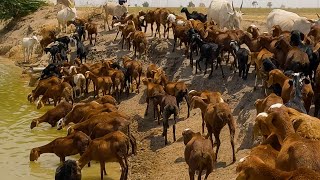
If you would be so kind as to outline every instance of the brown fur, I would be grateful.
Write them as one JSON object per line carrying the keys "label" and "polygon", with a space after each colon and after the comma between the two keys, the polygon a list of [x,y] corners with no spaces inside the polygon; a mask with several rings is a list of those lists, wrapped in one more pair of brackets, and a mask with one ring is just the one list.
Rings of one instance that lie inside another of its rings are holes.
{"label": "brown fur", "polygon": [[200,133],[195,133],[190,130],[187,129],[183,131],[182,135],[184,140],[184,144],[186,145],[184,153],[185,160],[189,167],[189,175],[190,179],[194,179],[195,171],[198,171],[198,178],[201,179],[202,171],[205,170],[206,174],[205,179],[208,179],[207,178],[213,170],[213,169],[216,162],[215,156],[216,157],[211,144],[210,140],[203,138]]}
{"label": "brown fur", "polygon": [[78,161],[78,164],[81,169],[91,160],[99,161],[100,163],[100,167],[101,179],[103,179],[103,173],[104,171],[106,175],[105,166],[105,162],[119,162],[119,163],[121,167],[121,175],[120,179],[122,180],[126,180],[128,175],[128,169],[129,167],[127,157],[128,159],[129,143],[129,138],[124,134],[120,131],[115,131],[104,136],[91,141],[88,148],[80,158]]}
{"label": "brown fur", "polygon": [[38,118],[32,120],[30,127],[32,129],[37,126],[41,123],[45,122],[49,123],[53,128],[56,125],[57,121],[66,116],[71,110],[73,106],[68,102],[64,101],[60,103],[57,106],[52,109],[48,110],[45,114]]}
{"label": "brown fur", "polygon": [[268,125],[272,132],[272,133],[269,137],[273,134],[277,135],[278,140],[282,146],[276,161],[276,167],[282,170],[289,171],[295,170],[299,168],[309,168],[316,171],[320,171],[320,155],[317,150],[320,146],[320,142],[307,139],[303,138],[296,133],[292,124],[288,119],[290,118],[288,112],[285,108],[277,108],[270,111],[267,120]]}
{"label": "brown fur", "polygon": [[222,128],[223,128],[227,123],[229,128],[230,134],[230,140],[232,148],[233,154],[233,159],[232,163],[236,161],[234,145],[235,126],[235,121],[232,115],[231,109],[230,108],[227,103],[222,102],[224,103],[210,104],[209,104],[205,113],[204,117],[208,132],[207,136],[209,136],[211,140],[212,144],[213,144],[212,132],[214,134],[217,146],[216,153],[216,160],[217,158],[218,152],[221,144],[219,136]]}
{"label": "brown fur", "polygon": [[281,180],[299,180],[303,179],[305,180],[318,179],[320,178],[320,174],[314,171],[307,168],[300,168],[296,170],[288,172],[279,170],[269,166],[262,161],[259,157],[252,155],[245,157],[242,162],[239,163],[237,167],[237,172],[240,172],[237,178],[237,180],[257,180],[255,179],[264,180],[268,180],[272,179]]}
{"label": "brown fur", "polygon": [[81,154],[85,151],[89,144],[91,140],[87,135],[81,132],[76,132],[65,137],[61,137],[57,138],[51,142],[43,146],[37,147],[32,149],[30,153],[30,161],[34,161],[38,159],[42,153],[53,153],[57,155],[60,159],[60,163],[61,162],[65,161],[65,157],[67,156],[74,155],[79,153]]}

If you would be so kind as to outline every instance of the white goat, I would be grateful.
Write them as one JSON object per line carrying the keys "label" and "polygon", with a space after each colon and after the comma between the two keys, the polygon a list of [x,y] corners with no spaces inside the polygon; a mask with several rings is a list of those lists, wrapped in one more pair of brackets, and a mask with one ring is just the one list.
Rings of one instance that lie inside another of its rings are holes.
{"label": "white goat", "polygon": [[104,21],[104,30],[106,30],[105,24],[107,23],[109,31],[110,31],[110,28],[108,22],[108,18],[110,14],[112,17],[115,16],[118,18],[120,18],[123,14],[128,13],[128,7],[127,3],[126,3],[122,5],[119,4],[114,2],[107,2],[104,6],[103,4],[103,9],[105,14]]}
{"label": "white goat", "polygon": [[77,16],[76,10],[75,8],[71,8],[67,7],[63,9],[58,12],[57,15],[58,25],[61,31],[62,32],[63,32],[63,28],[65,28],[65,32],[67,32],[67,22],[70,21],[74,20]]}
{"label": "white goat", "polygon": [[26,53],[27,55],[27,61],[29,61],[32,56],[33,48],[36,43],[39,43],[39,41],[37,37],[35,36],[31,36],[33,37],[29,37],[23,38],[22,43],[24,54],[24,62],[26,62]]}
{"label": "white goat", "polygon": [[79,96],[81,96],[84,92],[84,88],[86,81],[86,79],[84,75],[80,73],[77,73],[76,67],[75,66],[71,66],[69,69],[69,74],[72,75],[72,80],[75,86],[73,88],[74,93],[74,97],[76,97],[76,93],[78,89],[80,91]]}

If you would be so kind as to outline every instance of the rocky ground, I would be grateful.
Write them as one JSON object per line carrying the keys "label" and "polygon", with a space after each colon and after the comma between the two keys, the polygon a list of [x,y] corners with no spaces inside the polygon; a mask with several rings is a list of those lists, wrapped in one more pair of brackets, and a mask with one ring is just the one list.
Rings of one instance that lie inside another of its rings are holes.
{"label": "rocky ground", "polygon": [[[185,81],[189,89],[202,90],[206,89],[221,92],[225,101],[229,104],[233,111],[233,115],[237,121],[235,141],[237,151],[236,156],[238,160],[246,155],[253,144],[252,128],[255,115],[254,103],[257,98],[264,97],[260,89],[253,91],[254,79],[254,75],[251,68],[248,80],[245,81],[238,77],[238,74],[230,70],[229,66],[223,65],[226,77],[222,78],[220,70],[215,70],[212,77],[210,78],[202,73],[195,74],[195,69],[189,66],[189,60],[183,55],[184,49],[177,48],[174,53],[171,52],[172,48],[173,40],[155,38],[151,37],[151,32],[148,31],[149,51],[147,56],[140,59],[143,63],[145,67],[152,62],[157,64],[165,70],[171,81]],[[148,116],[144,116],[146,107],[144,85],[140,85],[140,94],[133,93],[127,98],[121,99],[120,109],[133,117],[133,121],[132,130],[138,142],[138,155],[130,159],[130,179],[188,179],[188,168],[184,160],[184,146],[181,133],[185,128],[190,128],[196,131],[201,131],[201,119],[200,110],[192,110],[189,118],[186,118],[187,112],[187,108],[185,102],[182,106],[179,116],[176,133],[177,141],[173,143],[172,130],[171,125],[168,132],[169,145],[164,146],[164,138],[161,136],[162,132],[162,126],[158,125],[153,119],[153,112],[149,112]],[[0,32],[0,55],[8,57],[21,64],[23,57],[21,46],[21,41],[23,37],[28,36],[43,24],[57,24],[55,17],[58,8],[50,7],[45,7],[37,12],[24,18],[20,21],[12,25],[11,29],[5,29]],[[102,27],[103,21],[98,15],[95,21],[100,24],[97,46],[90,46],[88,41],[84,42],[90,50],[88,61],[99,61],[107,58],[120,57],[124,55],[133,56],[133,52],[126,50],[122,50],[120,45],[118,44],[119,40],[113,41],[116,31],[104,31]],[[209,177],[209,179],[234,179],[236,176],[236,167],[237,163],[231,164],[232,160],[232,152],[228,127],[226,126],[222,131],[220,136],[222,143],[218,156],[215,170]],[[35,65],[33,66],[45,65],[48,59],[48,55],[40,55],[39,46],[35,51],[31,64],[26,64],[26,66]],[[264,32],[265,28],[262,22],[246,21],[246,18],[243,23],[243,27],[247,27],[250,24],[254,23],[259,26]],[[92,12],[78,10],[80,18]],[[74,58],[74,52],[70,55]],[[172,38],[172,31],[170,35]]]}

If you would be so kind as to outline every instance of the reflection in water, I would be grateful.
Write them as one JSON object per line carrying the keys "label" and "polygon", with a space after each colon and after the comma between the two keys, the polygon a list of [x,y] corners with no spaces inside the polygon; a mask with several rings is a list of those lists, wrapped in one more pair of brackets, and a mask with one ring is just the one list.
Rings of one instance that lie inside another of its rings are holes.
{"label": "reflection in water", "polygon": [[[30,104],[27,100],[27,94],[31,92],[31,88],[27,86],[27,80],[21,78],[21,72],[20,68],[16,67],[7,60],[0,57],[0,175],[1,175],[0,179],[7,180],[14,180],[23,177],[24,180],[41,180],[54,179],[54,172],[59,163],[59,158],[53,154],[42,154],[37,162],[29,162],[29,156],[30,150],[34,147],[43,145],[58,137],[65,136],[67,131],[58,131],[45,123],[42,124],[30,131],[30,123],[32,119],[40,116],[48,110],[52,108],[52,106],[47,106],[40,110],[37,110],[34,104]],[[91,168],[84,167],[82,171],[82,179],[89,180],[100,179],[100,167],[99,163],[93,162]],[[109,163],[105,165],[108,175],[103,179],[119,179],[120,170],[118,163]],[[67,157],[75,160],[79,158],[79,155],[71,157]]]}

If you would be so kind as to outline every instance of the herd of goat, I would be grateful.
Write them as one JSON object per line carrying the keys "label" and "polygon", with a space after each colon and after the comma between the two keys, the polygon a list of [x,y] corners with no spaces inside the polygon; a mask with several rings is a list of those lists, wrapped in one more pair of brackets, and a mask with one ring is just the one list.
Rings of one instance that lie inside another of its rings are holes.
{"label": "herd of goat", "polygon": [[[65,26],[73,24],[76,28],[74,33],[70,36],[57,37],[56,30],[46,26],[39,31],[42,36],[40,42],[43,52],[50,52],[52,62],[42,72],[39,82],[36,87],[27,97],[30,102],[37,102],[37,109],[52,99],[55,107],[40,117],[32,120],[30,128],[33,129],[41,123],[47,122],[53,127],[57,126],[59,130],[73,123],[67,130],[68,136],[58,138],[43,146],[33,148],[30,153],[30,161],[35,161],[44,153],[55,153],[63,164],[57,168],[56,179],[81,180],[81,169],[92,160],[100,162],[100,171],[101,179],[106,175],[105,162],[118,161],[121,167],[121,180],[127,179],[129,170],[128,157],[132,154],[137,154],[137,142],[130,130],[131,118],[117,108],[121,98],[136,90],[139,94],[140,81],[146,86],[146,116],[151,102],[154,116],[159,125],[162,118],[164,144],[168,145],[167,134],[169,126],[169,118],[173,114],[173,142],[176,138],[175,127],[183,99],[187,104],[189,118],[191,109],[201,109],[202,134],[186,128],[182,133],[185,149],[185,160],[189,168],[190,179],[194,179],[197,170],[200,180],[203,171],[206,179],[213,170],[216,163],[221,142],[219,136],[222,129],[227,124],[229,128],[232,151],[232,163],[236,162],[234,139],[237,124],[230,107],[223,99],[221,93],[207,90],[189,90],[184,82],[171,82],[163,69],[152,63],[144,70],[142,62],[126,56],[121,57],[117,61],[110,59],[92,63],[85,62],[88,51],[83,43],[87,32],[92,45],[92,34],[98,35],[98,23],[76,17],[75,11],[70,8],[57,15],[59,23]],[[239,75],[242,79],[247,80],[250,66],[255,66],[256,79],[254,87],[258,88],[257,81],[261,78],[266,97],[255,101],[257,113],[254,128],[254,135],[263,137],[261,143],[252,149],[248,156],[241,159],[237,165],[238,180],[263,179],[320,179],[320,152],[320,120],[317,118],[320,106],[320,26],[316,25],[312,26],[308,34],[304,34],[297,30],[283,31],[280,25],[273,25],[270,33],[261,33],[258,27],[254,25],[249,26],[246,31],[238,29],[232,30],[223,30],[213,21],[205,15],[195,11],[191,13],[185,7],[180,11],[186,13],[186,18],[175,14],[165,8],[159,8],[145,12],[141,11],[137,14],[127,14],[126,6],[109,3],[104,6],[106,23],[109,15],[113,15],[111,25],[122,34],[122,49],[125,42],[130,50],[131,42],[135,51],[147,56],[148,43],[146,34],[147,26],[151,23],[152,36],[160,35],[160,26],[164,26],[163,37],[168,39],[171,27],[174,38],[173,52],[178,39],[184,45],[186,57],[190,59],[190,66],[193,67],[193,53],[200,54],[195,64],[196,72],[201,71],[200,61],[205,62],[204,74],[209,64],[211,68],[210,77],[214,68],[219,66],[224,78],[222,62],[229,63],[229,57],[225,60],[224,55],[226,51],[234,57],[230,65]],[[29,58],[33,45],[38,41],[37,36],[23,39],[23,45],[26,49]],[[91,81],[93,85],[93,95],[98,98],[94,101],[74,103],[81,96],[89,96]],[[68,62],[69,44],[76,43],[77,58]],[[65,160],[65,156],[80,154],[79,161]],[[311,104],[315,104],[314,117],[309,115]],[[155,34],[152,27],[155,22],[157,26]],[[208,133],[203,137],[205,126]],[[267,89],[272,90],[272,94],[267,94]],[[244,43],[248,48],[243,48]]]}

